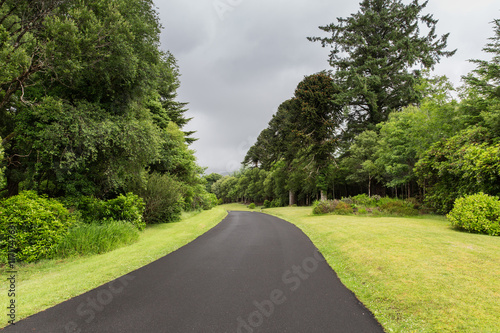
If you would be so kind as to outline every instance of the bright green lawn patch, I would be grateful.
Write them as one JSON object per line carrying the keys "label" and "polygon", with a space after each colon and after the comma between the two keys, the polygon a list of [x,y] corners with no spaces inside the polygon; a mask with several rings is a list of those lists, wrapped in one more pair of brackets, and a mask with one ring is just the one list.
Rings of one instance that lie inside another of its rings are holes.
{"label": "bright green lawn patch", "polygon": [[[221,206],[195,215],[189,215],[180,222],[156,225],[149,227],[141,233],[138,241],[132,245],[120,248],[104,254],[56,261],[52,260],[16,267],[17,272],[16,289],[16,321],[41,311],[85,292],[126,274],[168,254],[187,244],[219,223],[228,214]],[[0,305],[7,306],[9,300],[7,293],[6,267],[2,267],[0,271],[2,281],[0,285]],[[7,315],[3,313],[0,322],[0,328],[7,325]]]}
{"label": "bright green lawn patch", "polygon": [[278,216],[295,224],[309,236],[347,287],[370,309],[388,332],[500,332],[500,258],[500,237],[464,233],[453,230],[446,219],[439,217],[425,217],[411,218],[343,216],[332,215],[312,216],[310,207],[265,209],[264,212]]}

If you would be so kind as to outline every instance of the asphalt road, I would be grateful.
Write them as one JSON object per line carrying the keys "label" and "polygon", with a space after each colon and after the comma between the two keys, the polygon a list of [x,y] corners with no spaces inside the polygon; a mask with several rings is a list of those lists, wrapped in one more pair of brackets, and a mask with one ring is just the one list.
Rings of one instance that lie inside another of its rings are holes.
{"label": "asphalt road", "polygon": [[372,333],[384,331],[371,314],[340,281],[305,234],[292,224],[266,214],[247,212],[230,212],[227,218],[218,225],[188,245],[142,268],[100,287],[5,328],[3,332],[97,332],[101,333],[114,332],[163,332],[167,333],[186,332],[234,332],[239,333],[270,332],[275,333],[286,332],[309,333],[313,332]]}

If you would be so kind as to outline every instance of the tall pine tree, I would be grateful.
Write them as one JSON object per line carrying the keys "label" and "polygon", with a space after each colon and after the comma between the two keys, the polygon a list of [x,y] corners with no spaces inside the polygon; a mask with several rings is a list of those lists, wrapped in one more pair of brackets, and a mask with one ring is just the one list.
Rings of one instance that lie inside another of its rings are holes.
{"label": "tall pine tree", "polygon": [[321,26],[320,29],[331,34],[331,37],[309,37],[309,41],[320,41],[323,47],[332,46],[329,63],[335,70],[335,81],[341,88],[342,93],[334,97],[340,102],[348,107],[348,137],[352,137],[366,129],[375,129],[375,124],[387,120],[389,113],[419,102],[421,96],[413,87],[422,74],[420,68],[431,68],[443,57],[452,56],[455,51],[446,51],[448,34],[438,37],[435,32],[437,21],[431,14],[423,15],[422,11],[427,5],[427,1],[421,4],[416,0],[407,5],[400,0],[363,0],[360,4],[360,11],[346,18],[338,18],[338,24],[333,23],[326,26]]}

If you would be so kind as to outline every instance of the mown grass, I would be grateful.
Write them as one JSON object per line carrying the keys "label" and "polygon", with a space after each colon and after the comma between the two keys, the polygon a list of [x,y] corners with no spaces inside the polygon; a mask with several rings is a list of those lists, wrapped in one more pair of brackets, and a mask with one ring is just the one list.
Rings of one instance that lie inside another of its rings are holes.
{"label": "mown grass", "polygon": [[[228,213],[221,207],[217,207],[209,211],[205,211],[197,215],[191,214],[184,215],[180,222],[150,226],[141,233],[137,242],[129,246],[122,247],[104,254],[70,258],[61,260],[47,260],[33,264],[16,266],[17,273],[16,278],[16,321],[41,311],[101,285],[141,267],[174,251],[188,243],[207,231],[220,222]],[[0,304],[6,306],[9,302],[6,285],[7,267],[2,267],[0,273],[2,278],[0,300]],[[0,328],[7,325],[7,316],[3,315],[0,321]]]}
{"label": "mown grass", "polygon": [[[500,277],[500,237],[464,233],[452,229],[444,217],[423,216],[414,218],[344,216],[332,215],[313,216],[311,207],[275,208],[262,210],[293,223],[305,232],[322,253],[345,285],[371,310],[387,332],[500,332]],[[227,210],[250,210],[242,205],[224,205]]]}

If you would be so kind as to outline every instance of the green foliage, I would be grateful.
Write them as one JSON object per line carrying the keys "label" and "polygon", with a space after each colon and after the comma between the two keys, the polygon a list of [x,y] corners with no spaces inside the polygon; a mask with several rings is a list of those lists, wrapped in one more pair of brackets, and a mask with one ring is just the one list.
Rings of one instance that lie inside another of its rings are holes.
{"label": "green foliage", "polygon": [[313,204],[313,214],[317,215],[330,213],[335,211],[336,208],[339,202],[338,200],[325,200],[321,201],[315,201]]}
{"label": "green foliage", "polygon": [[143,230],[145,227],[145,223],[143,220],[143,214],[145,207],[143,199],[132,193],[127,193],[125,196],[120,194],[117,198],[106,201],[100,200],[94,197],[82,197],[78,199],[76,207],[81,214],[81,217],[84,222],[88,224],[105,224],[111,221],[121,221],[130,223],[139,230]]}
{"label": "green foliage", "polygon": [[377,200],[377,198],[371,197],[365,194],[360,194],[351,198],[354,204],[358,205],[367,206],[367,207],[372,206],[376,206],[377,201],[379,201],[380,199]]}
{"label": "green foliage", "polygon": [[378,146],[378,134],[374,131],[368,130],[358,135],[349,149],[347,156],[342,159],[342,167],[349,169],[349,174],[346,178],[346,180],[358,183],[366,183],[369,197],[371,194],[371,186],[374,179],[379,177],[382,172],[382,168],[377,164],[375,162],[377,157],[376,154]]}
{"label": "green foliage", "polygon": [[353,214],[353,209],[351,205],[343,201],[335,200],[323,200],[321,201],[315,201],[313,204],[313,214],[318,215],[332,213],[342,215]]}
{"label": "green foliage", "polygon": [[353,209],[351,205],[343,201],[339,201],[335,208],[334,212],[335,214],[344,215],[351,214],[353,213]]}
{"label": "green foliage", "polygon": [[[357,134],[367,129],[374,129],[374,125],[386,120],[390,112],[418,102],[422,97],[414,87],[421,75],[420,70],[411,70],[416,67],[432,68],[444,56],[452,56],[454,52],[445,51],[448,33],[440,38],[435,34],[437,20],[429,14],[424,15],[421,13],[428,3],[419,4],[416,0],[406,5],[400,0],[363,0],[360,4],[360,11],[346,18],[338,18],[338,24],[333,23],[319,28],[332,36],[323,38],[317,37],[308,39],[312,41],[320,41],[323,47],[331,46],[330,64],[335,70],[335,81],[342,92],[334,98],[341,104],[349,105],[348,126],[348,133]],[[420,24],[425,24],[429,29],[427,35],[421,35]]]}
{"label": "green foliage", "polygon": [[207,192],[213,193],[211,192],[212,188],[212,185],[223,177],[222,175],[214,173],[209,174],[211,175],[206,175],[202,178],[204,178],[206,182],[206,188]]}
{"label": "green foliage", "polygon": [[266,199],[263,204],[264,208],[271,208],[272,203],[270,203],[272,202]]}
{"label": "green foliage", "polygon": [[453,208],[447,217],[453,227],[470,232],[486,234],[496,236],[500,236],[500,204],[499,197],[489,195],[482,193],[470,195],[456,199]]}
{"label": "green foliage", "polygon": [[164,175],[157,173],[153,173],[148,175],[146,187],[138,190],[139,195],[141,196],[145,203],[144,218],[145,223],[150,224],[166,223],[171,222],[178,221],[181,215],[183,202],[182,201],[182,184],[169,175]]}
{"label": "green foliage", "polygon": [[213,198],[200,191],[202,169],[196,165],[194,153],[186,146],[195,139],[187,137],[193,133],[180,131],[190,120],[184,117],[186,103],[176,101],[180,74],[174,56],[159,49],[161,25],[152,0],[100,0],[67,2],[56,0],[33,1],[21,0],[0,1],[0,62],[4,64],[0,70],[0,135],[8,140],[3,144],[8,156],[15,156],[6,173],[9,181],[8,195],[15,195],[19,189],[31,189],[56,197],[94,196],[100,198],[113,198],[122,193],[145,186],[145,174],[151,170],[170,175],[183,183],[182,195],[186,205],[194,208],[210,206]]}
{"label": "green foliage", "polygon": [[74,223],[73,219],[66,208],[57,200],[39,196],[34,191],[26,191],[0,202],[0,257],[2,263],[6,263],[9,253],[15,254],[15,261],[26,262],[33,262],[50,257],[55,246],[57,246],[67,233],[69,228]]}
{"label": "green foliage", "polygon": [[387,200],[380,205],[382,212],[402,216],[409,216],[418,215],[419,213],[418,209],[416,209],[414,201],[409,200],[411,201],[396,199],[391,200]]}
{"label": "green foliage", "polygon": [[215,194],[206,192],[204,189],[197,197],[197,201],[196,206],[204,210],[209,210],[218,205],[218,200]]}
{"label": "green foliage", "polygon": [[421,185],[426,187],[426,203],[440,213],[447,213],[452,209],[454,201],[458,198],[466,195],[481,192],[493,195],[500,193],[500,166],[498,162],[500,157],[500,144],[492,144],[491,134],[486,128],[476,127],[470,127],[452,138],[435,143],[422,157],[416,165],[416,171]]}
{"label": "green foliage", "polygon": [[249,204],[248,208],[251,209],[255,209],[256,207],[255,203],[250,203],[252,204]]}
{"label": "green foliage", "polygon": [[3,188],[5,184],[4,171],[5,170],[4,163],[3,158],[4,160],[4,151],[3,147],[1,143],[2,142],[2,138],[0,136],[0,188]]}
{"label": "green foliage", "polygon": [[279,198],[275,198],[277,199],[272,200],[271,204],[271,208],[274,208],[283,207],[284,205],[281,199]]}
{"label": "green foliage", "polygon": [[139,236],[139,230],[130,223],[122,221],[113,221],[108,221],[104,224],[80,224],[71,228],[68,233],[55,248],[54,257],[61,258],[86,255],[99,254],[105,253],[120,247],[131,244],[138,240]]}

